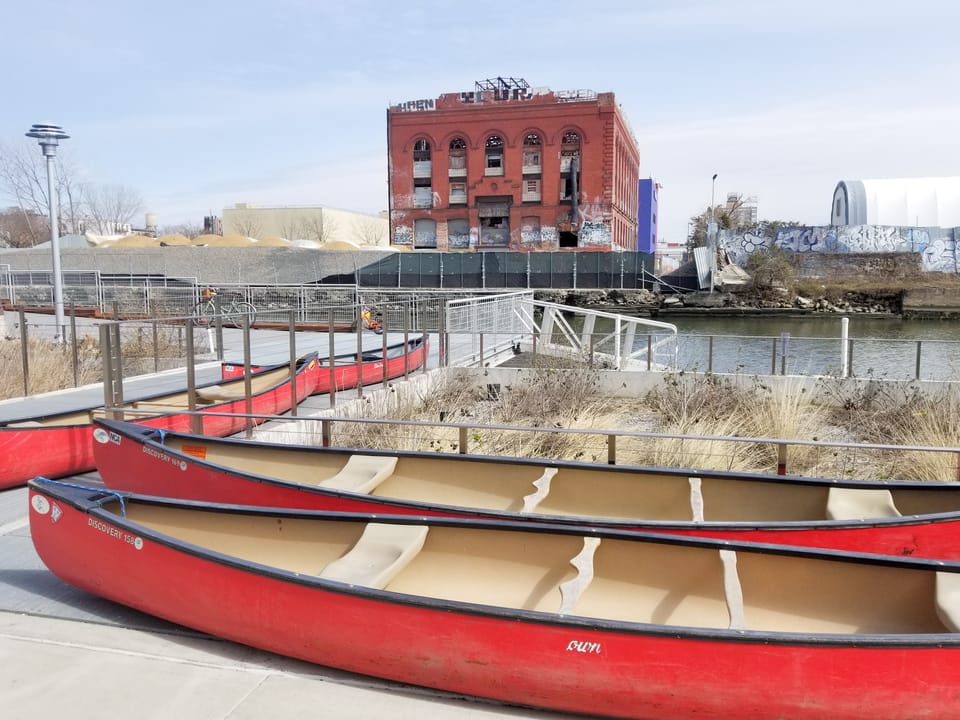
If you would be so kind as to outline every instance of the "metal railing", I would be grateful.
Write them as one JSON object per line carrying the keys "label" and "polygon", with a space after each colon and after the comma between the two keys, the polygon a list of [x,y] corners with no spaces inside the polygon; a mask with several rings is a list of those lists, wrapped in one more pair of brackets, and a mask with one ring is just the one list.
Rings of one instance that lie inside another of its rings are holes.
{"label": "metal railing", "polygon": [[[283,424],[278,431],[274,425],[269,432],[271,440],[282,438],[283,442],[324,446],[363,447],[364,428],[380,428],[374,435],[377,449],[442,451],[454,454],[494,454],[505,456],[558,458],[550,452],[538,454],[537,449],[556,447],[544,437],[574,436],[579,460],[597,463],[688,468],[695,474],[736,469],[738,459],[750,452],[768,459],[766,466],[751,468],[751,472],[810,477],[843,477],[849,479],[907,479],[896,475],[905,453],[928,453],[943,457],[944,481],[960,481],[960,448],[738,436],[689,435],[610,429],[563,428],[471,423],[460,423],[326,416],[301,418],[302,422],[284,429],[290,418],[278,418]],[[652,456],[643,445],[676,441],[670,452],[674,463],[637,462],[635,458]],[[877,458],[885,453],[895,456],[881,477],[868,471],[878,465]],[[498,452],[491,453],[492,437],[497,439]],[[802,463],[793,460],[794,455],[805,455]],[[512,453],[502,450],[512,444]],[[692,446],[684,452],[683,444]]]}

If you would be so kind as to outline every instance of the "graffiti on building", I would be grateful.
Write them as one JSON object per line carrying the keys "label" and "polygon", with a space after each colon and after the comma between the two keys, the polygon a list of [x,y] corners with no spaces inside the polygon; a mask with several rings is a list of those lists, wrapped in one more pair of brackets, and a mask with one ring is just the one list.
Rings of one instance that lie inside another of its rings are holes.
{"label": "graffiti on building", "polygon": [[399,245],[413,245],[413,231],[411,227],[407,226],[400,226],[395,228],[393,243]]}
{"label": "graffiti on building", "polygon": [[469,249],[471,245],[471,235],[469,230],[465,232],[448,232],[447,243],[448,248],[453,249]]}
{"label": "graffiti on building", "polygon": [[888,226],[859,225],[853,226],[792,227],[779,230],[774,240],[754,231],[721,231],[719,239],[726,248],[733,261],[742,266],[753,252],[775,245],[791,252],[892,253],[916,252],[920,254],[923,271],[959,272],[957,240],[960,236],[960,228],[911,228]]}
{"label": "graffiti on building", "polygon": [[611,240],[611,231],[608,223],[600,222],[586,222],[581,225],[578,237],[580,247],[610,246]]}
{"label": "graffiti on building", "polygon": [[404,102],[394,106],[393,109],[397,111],[406,112],[427,110],[431,110],[435,109],[435,100],[431,99],[423,99],[419,100],[416,100]]}
{"label": "graffiti on building", "polygon": [[559,235],[558,230],[554,225],[540,228],[541,248],[546,249],[555,249],[559,247]]}

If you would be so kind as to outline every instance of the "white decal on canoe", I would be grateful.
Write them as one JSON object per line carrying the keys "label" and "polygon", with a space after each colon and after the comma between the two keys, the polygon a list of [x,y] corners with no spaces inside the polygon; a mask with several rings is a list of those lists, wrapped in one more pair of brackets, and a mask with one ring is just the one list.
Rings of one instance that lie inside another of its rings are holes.
{"label": "white decal on canoe", "polygon": [[54,524],[60,519],[63,514],[63,512],[59,505],[55,503],[52,504],[51,519]]}
{"label": "white decal on canoe", "polygon": [[97,442],[101,444],[106,444],[109,440],[109,433],[104,428],[96,427],[93,432],[93,439]]}
{"label": "white decal on canoe", "polygon": [[168,463],[181,470],[185,470],[187,465],[186,461],[172,456],[164,452],[149,446],[144,445],[142,448],[143,453],[155,458],[160,461]]}
{"label": "white decal on canoe", "polygon": [[34,495],[31,500],[31,505],[38,514],[45,515],[50,511],[50,504],[46,497],[39,495]]}
{"label": "white decal on canoe", "polygon": [[88,526],[93,528],[111,537],[121,540],[127,544],[131,545],[138,550],[142,549],[143,545],[142,537],[132,535],[91,516],[88,516]]}
{"label": "white decal on canoe", "polygon": [[601,654],[602,643],[572,640],[567,644],[566,651],[593,654]]}

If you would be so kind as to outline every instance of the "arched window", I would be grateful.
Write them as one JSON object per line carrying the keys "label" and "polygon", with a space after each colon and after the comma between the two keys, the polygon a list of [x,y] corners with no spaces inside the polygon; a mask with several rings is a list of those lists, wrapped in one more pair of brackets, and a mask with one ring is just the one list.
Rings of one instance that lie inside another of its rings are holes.
{"label": "arched window", "polygon": [[431,158],[431,150],[429,142],[425,139],[420,139],[415,143],[413,153],[414,161],[429,161]]}
{"label": "arched window", "polygon": [[571,201],[575,204],[579,194],[581,157],[581,138],[578,132],[574,130],[568,130],[562,136],[561,142],[560,163],[561,180],[560,197],[561,201]]}
{"label": "arched window", "polygon": [[431,144],[422,138],[416,141],[413,150],[414,207],[433,207]]}
{"label": "arched window", "polygon": [[485,145],[485,175],[495,175],[499,176],[504,174],[504,140],[498,135],[492,135],[487,138]]}
{"label": "arched window", "polygon": [[537,174],[541,172],[542,168],[542,140],[539,134],[535,133],[528,133],[524,140],[523,149],[522,172],[525,174]]}
{"label": "arched window", "polygon": [[448,177],[466,177],[467,173],[467,144],[464,138],[460,137],[455,137],[449,142]]}

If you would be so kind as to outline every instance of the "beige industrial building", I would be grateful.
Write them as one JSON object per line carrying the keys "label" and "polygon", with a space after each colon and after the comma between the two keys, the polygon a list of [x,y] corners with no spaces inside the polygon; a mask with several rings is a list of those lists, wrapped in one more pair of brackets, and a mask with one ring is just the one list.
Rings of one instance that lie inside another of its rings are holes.
{"label": "beige industrial building", "polygon": [[224,208],[222,212],[223,236],[241,235],[263,241],[281,238],[299,246],[311,247],[335,244],[351,244],[363,247],[389,247],[388,222],[387,218],[320,206],[259,206],[247,203],[238,203],[230,208]]}

